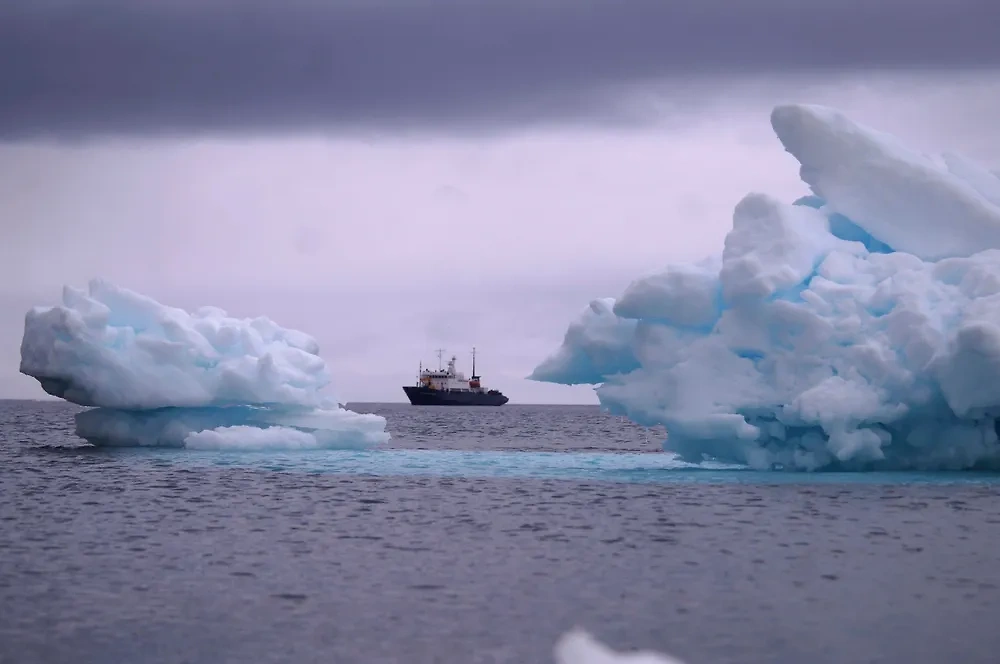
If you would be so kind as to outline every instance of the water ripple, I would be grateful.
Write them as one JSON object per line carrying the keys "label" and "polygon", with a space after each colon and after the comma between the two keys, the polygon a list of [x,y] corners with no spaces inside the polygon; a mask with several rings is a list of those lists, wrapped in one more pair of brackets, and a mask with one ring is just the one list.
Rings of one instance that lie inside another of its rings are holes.
{"label": "water ripple", "polygon": [[487,414],[490,433],[476,432],[474,416],[387,407],[395,437],[392,449],[363,454],[268,455],[102,450],[81,446],[72,437],[72,410],[60,404],[0,404],[0,623],[0,662],[189,662],[453,664],[551,662],[552,644],[573,625],[584,625],[615,650],[640,647],[669,652],[690,663],[840,664],[845,661],[992,664],[1000,647],[995,618],[1000,610],[1000,486],[990,478],[894,475],[881,478],[684,469],[644,441],[644,433],[594,411],[524,408]]}

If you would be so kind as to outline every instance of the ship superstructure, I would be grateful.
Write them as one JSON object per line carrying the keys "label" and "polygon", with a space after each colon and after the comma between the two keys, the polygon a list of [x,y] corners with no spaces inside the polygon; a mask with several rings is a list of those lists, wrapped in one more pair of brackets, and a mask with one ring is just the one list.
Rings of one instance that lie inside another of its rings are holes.
{"label": "ship superstructure", "polygon": [[424,368],[421,361],[416,385],[402,387],[412,405],[477,405],[502,406],[510,400],[498,390],[488,390],[481,385],[481,377],[476,374],[476,351],[473,347],[472,356],[472,375],[468,378],[456,369],[457,356],[452,355],[445,368],[441,366],[444,350],[438,350],[438,369]]}

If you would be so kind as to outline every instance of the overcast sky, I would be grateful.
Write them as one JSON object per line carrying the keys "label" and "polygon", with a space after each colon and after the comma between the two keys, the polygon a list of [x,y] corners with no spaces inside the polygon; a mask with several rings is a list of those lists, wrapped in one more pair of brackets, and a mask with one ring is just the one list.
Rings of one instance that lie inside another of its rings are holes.
{"label": "overcast sky", "polygon": [[618,294],[631,280],[672,260],[693,259],[720,250],[736,202],[751,190],[790,199],[804,192],[793,162],[770,132],[768,113],[776,102],[827,103],[929,151],[956,150],[1000,169],[1000,6],[992,0],[844,0],[839,3],[799,0],[600,1],[280,0],[0,0],[0,396],[40,397],[35,382],[16,373],[25,308],[58,301],[61,285],[103,276],[177,306],[218,305],[237,315],[266,315],[318,337],[343,401],[400,401],[420,362],[444,345],[468,370],[468,350],[477,345],[484,382],[508,392],[513,402],[596,402],[591,390],[534,384],[522,378],[559,344],[567,324],[592,298]]}

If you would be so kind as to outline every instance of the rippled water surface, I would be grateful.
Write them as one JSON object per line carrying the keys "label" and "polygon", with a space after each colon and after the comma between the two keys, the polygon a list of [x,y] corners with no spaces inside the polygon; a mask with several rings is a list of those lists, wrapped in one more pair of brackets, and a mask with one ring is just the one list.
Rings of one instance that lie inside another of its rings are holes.
{"label": "rippled water surface", "polygon": [[551,663],[551,645],[564,630],[579,624],[615,647],[655,647],[696,663],[996,662],[1000,644],[1000,482],[992,475],[796,475],[682,467],[658,449],[662,432],[644,430],[588,407],[507,406],[497,409],[440,409],[403,406],[357,406],[387,416],[394,439],[386,452],[191,453],[179,450],[101,450],[84,446],[71,434],[74,408],[58,403],[0,402],[0,662],[298,663]]}

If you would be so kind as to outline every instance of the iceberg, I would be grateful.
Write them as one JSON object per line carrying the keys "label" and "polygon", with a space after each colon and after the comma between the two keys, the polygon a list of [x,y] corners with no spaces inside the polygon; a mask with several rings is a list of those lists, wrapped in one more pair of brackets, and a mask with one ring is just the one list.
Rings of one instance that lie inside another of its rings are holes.
{"label": "iceberg", "polygon": [[530,379],[567,384],[593,384],[604,408],[642,424],[666,426],[665,448],[692,462],[709,459],[761,469],[814,470],[958,470],[1000,467],[1000,177],[960,155],[926,155],[910,149],[894,137],[857,124],[835,109],[811,105],[782,105],[772,110],[771,125],[784,148],[801,163],[800,176],[810,192],[789,204],[760,193],[750,193],[738,203],[721,253],[697,263],[677,264],[633,282],[618,299],[596,299],[568,329],[560,349],[536,368]]}
{"label": "iceberg", "polygon": [[384,417],[355,413],[341,407],[323,391],[332,381],[315,339],[299,331],[282,328],[267,318],[238,319],[215,307],[205,307],[190,313],[101,280],[91,280],[88,292],[66,286],[60,306],[32,308],[26,315],[21,350],[20,372],[37,379],[47,393],[78,405],[94,408],[76,414],[76,434],[95,445],[183,447],[205,449],[289,449],[370,447],[389,440]]}

